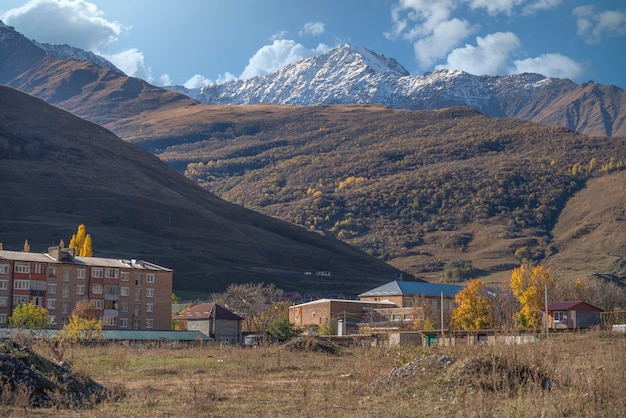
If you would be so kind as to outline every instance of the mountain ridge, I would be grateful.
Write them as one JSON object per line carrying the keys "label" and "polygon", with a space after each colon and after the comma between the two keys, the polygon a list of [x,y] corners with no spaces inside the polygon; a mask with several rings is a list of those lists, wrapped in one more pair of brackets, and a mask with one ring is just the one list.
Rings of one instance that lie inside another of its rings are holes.
{"label": "mountain ridge", "polygon": [[[587,83],[579,85],[567,79],[552,78],[530,73],[504,76],[477,76],[457,70],[442,69],[420,75],[411,75],[396,61],[377,54],[363,47],[353,47],[347,44],[328,52],[290,64],[273,73],[247,80],[235,80],[220,84],[213,84],[195,89],[167,87],[206,104],[227,105],[277,104],[303,106],[330,104],[381,104],[395,109],[428,110],[459,106],[471,107],[489,116],[522,118],[549,125],[559,125],[591,135],[610,136],[626,136],[624,117],[626,113],[626,92],[618,87]],[[588,109],[594,116],[587,116],[579,110],[589,102],[598,102]],[[606,96],[615,98],[607,101]]]}

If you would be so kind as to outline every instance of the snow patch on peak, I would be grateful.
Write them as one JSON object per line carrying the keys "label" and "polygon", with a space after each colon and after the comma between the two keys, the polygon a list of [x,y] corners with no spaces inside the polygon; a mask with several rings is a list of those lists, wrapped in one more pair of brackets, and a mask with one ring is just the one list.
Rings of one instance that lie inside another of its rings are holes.
{"label": "snow patch on peak", "polygon": [[33,43],[46,52],[46,53],[62,60],[71,59],[79,61],[88,61],[102,67],[109,68],[121,74],[125,74],[109,61],[102,57],[91,52],[65,44],[61,45],[53,45],[45,43],[39,43],[33,40]]}

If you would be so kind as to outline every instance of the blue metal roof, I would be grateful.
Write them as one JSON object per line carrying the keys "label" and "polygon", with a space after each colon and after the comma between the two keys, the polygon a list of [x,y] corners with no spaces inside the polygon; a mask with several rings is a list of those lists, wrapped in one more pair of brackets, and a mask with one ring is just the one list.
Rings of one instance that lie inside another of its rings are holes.
{"label": "blue metal roof", "polygon": [[103,330],[103,333],[106,340],[158,340],[162,339],[169,340],[189,341],[200,340],[211,340],[211,338],[199,331],[182,331],[160,330],[117,330]]}
{"label": "blue metal roof", "polygon": [[465,286],[424,282],[393,281],[361,294],[357,297],[378,297],[406,295],[440,296],[442,292],[444,297],[453,297]]}
{"label": "blue metal roof", "polygon": [[[213,339],[199,331],[183,331],[161,330],[122,330],[117,329],[113,330],[103,330],[103,334],[106,340],[130,340],[157,341],[162,339],[169,340],[187,341],[206,340],[211,340]],[[52,329],[40,330],[30,331],[35,338],[47,337],[45,338],[53,338],[59,330]],[[0,339],[8,339],[12,338],[13,329],[9,328],[0,328]]]}

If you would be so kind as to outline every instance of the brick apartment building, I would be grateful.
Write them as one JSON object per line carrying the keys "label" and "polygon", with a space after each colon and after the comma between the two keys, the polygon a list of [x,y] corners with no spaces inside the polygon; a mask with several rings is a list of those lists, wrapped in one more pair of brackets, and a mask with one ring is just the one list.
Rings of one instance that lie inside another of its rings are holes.
{"label": "brick apartment building", "polygon": [[92,257],[75,257],[73,250],[58,246],[49,248],[46,253],[34,253],[0,250],[0,327],[7,327],[7,320],[16,306],[29,303],[46,308],[57,329],[69,322],[70,314],[79,301],[88,299],[94,308],[100,311],[104,329],[167,330],[171,329],[171,299],[173,270],[141,260],[126,260]]}

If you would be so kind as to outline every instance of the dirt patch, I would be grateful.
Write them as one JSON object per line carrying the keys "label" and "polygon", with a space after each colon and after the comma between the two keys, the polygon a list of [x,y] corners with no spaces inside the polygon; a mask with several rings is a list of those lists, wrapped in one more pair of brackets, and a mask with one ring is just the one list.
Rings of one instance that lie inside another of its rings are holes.
{"label": "dirt patch", "polygon": [[0,405],[32,407],[81,408],[89,407],[109,397],[111,393],[108,389],[85,376],[72,372],[67,364],[56,364],[35,353],[27,347],[12,342],[10,343],[0,343]]}
{"label": "dirt patch", "polygon": [[320,352],[337,355],[341,354],[341,350],[340,347],[322,338],[302,337],[289,341],[281,347],[290,351],[299,351]]}
{"label": "dirt patch", "polygon": [[519,363],[516,359],[496,356],[486,357],[476,357],[461,361],[452,355],[432,354],[393,368],[388,374],[379,378],[370,384],[370,388],[376,391],[385,391],[405,387],[427,381],[432,381],[435,374],[441,385],[450,389],[457,388],[480,390],[514,395],[521,387],[539,387],[549,390],[557,388],[559,385],[538,367]]}

